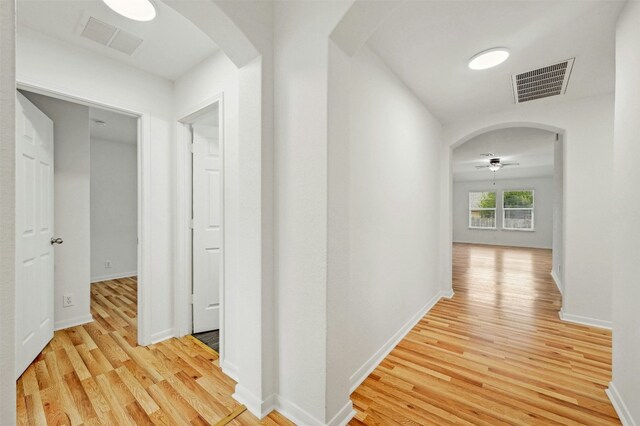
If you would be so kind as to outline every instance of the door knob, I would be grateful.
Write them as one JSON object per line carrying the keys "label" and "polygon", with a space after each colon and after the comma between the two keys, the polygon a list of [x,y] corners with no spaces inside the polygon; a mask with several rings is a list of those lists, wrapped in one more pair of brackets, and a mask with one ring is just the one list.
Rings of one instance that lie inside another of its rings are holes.
{"label": "door knob", "polygon": [[63,239],[61,238],[51,238],[51,245],[56,244],[61,244],[63,243]]}

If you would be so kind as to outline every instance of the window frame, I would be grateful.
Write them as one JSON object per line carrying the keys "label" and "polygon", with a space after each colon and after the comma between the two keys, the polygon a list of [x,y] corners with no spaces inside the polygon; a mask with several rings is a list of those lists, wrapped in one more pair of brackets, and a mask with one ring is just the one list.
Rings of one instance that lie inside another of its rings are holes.
{"label": "window frame", "polygon": [[[502,222],[501,226],[503,230],[511,231],[534,232],[535,230],[535,189],[503,189],[502,192],[501,202],[502,216]],[[531,210],[531,228],[526,229],[524,228],[510,228],[505,226],[506,218],[506,214],[507,210]],[[525,208],[505,208],[504,203],[505,193],[510,192],[515,192],[517,191],[528,191],[532,193],[532,206]]]}
{"label": "window frame", "polygon": [[[498,202],[497,196],[498,192],[494,190],[469,190],[467,199],[468,209],[468,229],[485,230],[498,230],[497,222],[498,216],[497,217]],[[494,208],[471,208],[470,199],[470,193],[494,193],[496,202]],[[471,211],[494,211],[494,227],[484,227],[472,226]]]}

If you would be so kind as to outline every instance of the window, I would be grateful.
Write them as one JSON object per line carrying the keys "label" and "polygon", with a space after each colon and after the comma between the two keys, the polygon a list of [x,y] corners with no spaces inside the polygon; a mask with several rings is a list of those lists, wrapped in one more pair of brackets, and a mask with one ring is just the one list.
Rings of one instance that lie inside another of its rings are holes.
{"label": "window", "polygon": [[496,229],[496,192],[469,192],[469,228],[490,229]]}
{"label": "window", "polygon": [[512,230],[519,230],[534,231],[534,190],[513,190],[503,192],[503,229]]}

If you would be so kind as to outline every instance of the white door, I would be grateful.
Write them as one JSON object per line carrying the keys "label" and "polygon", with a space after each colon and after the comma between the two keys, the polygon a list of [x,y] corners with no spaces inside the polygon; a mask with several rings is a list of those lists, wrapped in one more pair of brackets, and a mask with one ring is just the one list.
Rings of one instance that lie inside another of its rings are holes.
{"label": "white door", "polygon": [[220,287],[223,279],[222,244],[222,152],[217,124],[192,124],[193,152],[193,312],[193,332],[200,332],[220,329]]}
{"label": "white door", "polygon": [[16,377],[19,377],[53,337],[54,283],[53,226],[53,122],[22,95],[18,93],[16,107],[16,279]]}

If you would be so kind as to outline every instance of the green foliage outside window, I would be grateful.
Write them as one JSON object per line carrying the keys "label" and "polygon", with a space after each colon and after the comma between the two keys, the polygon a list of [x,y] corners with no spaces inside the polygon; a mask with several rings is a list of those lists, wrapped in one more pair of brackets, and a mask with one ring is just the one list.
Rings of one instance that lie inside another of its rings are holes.
{"label": "green foliage outside window", "polygon": [[482,195],[481,199],[479,200],[478,207],[481,208],[495,208],[496,206],[496,193],[494,192],[483,192]]}
{"label": "green foliage outside window", "polygon": [[523,190],[525,191],[505,191],[503,201],[505,208],[533,208],[533,191]]}

